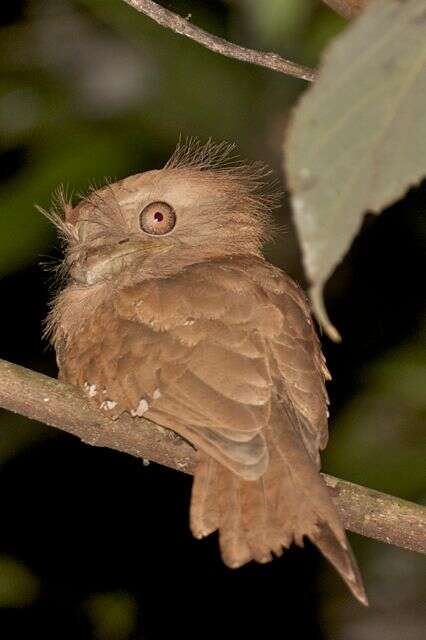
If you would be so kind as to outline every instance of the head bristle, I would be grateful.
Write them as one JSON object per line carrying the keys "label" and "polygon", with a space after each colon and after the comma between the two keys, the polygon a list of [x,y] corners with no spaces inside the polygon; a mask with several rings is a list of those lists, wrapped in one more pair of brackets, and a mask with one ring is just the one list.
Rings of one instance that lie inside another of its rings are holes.
{"label": "head bristle", "polygon": [[182,141],[180,139],[172,155],[163,168],[166,169],[176,169],[189,168],[201,170],[212,170],[221,168],[235,164],[239,160],[236,155],[232,155],[236,145],[225,141],[216,144],[210,137],[205,144],[198,139],[193,137],[189,137]]}
{"label": "head bristle", "polygon": [[77,236],[75,228],[67,220],[68,214],[72,209],[72,196],[67,187],[60,185],[54,192],[52,198],[52,204],[49,210],[47,210],[37,205],[36,206],[37,210],[51,222],[56,227],[60,239],[62,243],[67,244],[77,240]]}

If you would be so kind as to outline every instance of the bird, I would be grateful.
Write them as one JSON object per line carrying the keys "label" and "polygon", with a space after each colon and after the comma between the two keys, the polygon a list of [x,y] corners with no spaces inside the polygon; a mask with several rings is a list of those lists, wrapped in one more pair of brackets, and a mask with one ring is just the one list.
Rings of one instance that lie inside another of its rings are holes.
{"label": "bird", "polygon": [[360,603],[368,604],[364,586],[338,511],[320,472],[320,454],[328,440],[328,398],[325,384],[330,378],[306,295],[290,277],[265,259],[261,248],[274,231],[271,213],[281,196],[270,182],[270,171],[260,163],[239,161],[233,154],[233,145],[190,139],[180,143],[163,168],[146,171],[93,189],[74,206],[63,194],[46,214],[59,230],[64,250],[59,290],[53,298],[46,328],[56,352],[60,379],[80,388],[97,410],[114,420],[126,412],[136,421],[142,417],[179,435],[196,449],[196,463],[190,504],[190,528],[196,539],[217,531],[222,559],[228,567],[238,568],[249,562],[267,563],[294,543],[302,547],[306,537],[328,558]]}

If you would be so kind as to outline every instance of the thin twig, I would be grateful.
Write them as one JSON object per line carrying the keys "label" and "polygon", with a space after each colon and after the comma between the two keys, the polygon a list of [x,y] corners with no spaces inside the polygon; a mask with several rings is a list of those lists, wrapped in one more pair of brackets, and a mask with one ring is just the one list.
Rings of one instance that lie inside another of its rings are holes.
{"label": "thin twig", "polygon": [[[138,419],[124,416],[114,422],[106,418],[86,400],[79,390],[56,380],[0,359],[0,406],[75,435],[88,444],[107,447],[131,454],[137,457],[150,460],[187,473],[193,473],[195,457],[191,446],[170,432],[142,418]],[[357,533],[410,550],[426,553],[426,508],[331,476],[324,475],[341,514],[346,528]]]}
{"label": "thin twig", "polygon": [[271,69],[278,72],[312,82],[316,76],[316,71],[283,58],[276,53],[262,52],[237,45],[219,37],[211,34],[192,24],[189,20],[178,15],[150,0],[123,0],[129,5],[149,17],[162,26],[170,29],[176,33],[195,41],[210,50],[228,57]]}
{"label": "thin twig", "polygon": [[367,5],[371,0],[323,0],[323,2],[346,19],[350,19],[356,17]]}

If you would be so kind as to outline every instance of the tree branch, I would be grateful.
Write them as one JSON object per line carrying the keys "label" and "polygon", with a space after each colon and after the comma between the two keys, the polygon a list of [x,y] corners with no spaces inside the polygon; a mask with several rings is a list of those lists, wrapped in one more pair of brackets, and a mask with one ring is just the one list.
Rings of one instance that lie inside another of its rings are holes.
{"label": "tree branch", "polygon": [[123,0],[129,5],[152,19],[159,24],[200,44],[210,50],[228,57],[271,69],[284,74],[309,81],[313,81],[316,75],[314,70],[285,59],[275,53],[261,52],[237,45],[205,31],[191,24],[189,20],[178,15],[150,0]]}
{"label": "tree branch", "polygon": [[[112,421],[91,405],[78,389],[43,375],[5,361],[0,360],[0,406],[12,411],[47,424],[77,436],[84,442],[92,445],[107,447],[189,473],[194,473],[195,450],[175,434],[142,418],[136,419],[124,415],[116,421]],[[345,528],[371,538],[411,550],[426,553],[426,508],[422,506],[323,474],[342,516]]]}
{"label": "tree branch", "polygon": [[323,2],[336,12],[345,18],[350,19],[356,17],[367,5],[371,0],[323,0]]}

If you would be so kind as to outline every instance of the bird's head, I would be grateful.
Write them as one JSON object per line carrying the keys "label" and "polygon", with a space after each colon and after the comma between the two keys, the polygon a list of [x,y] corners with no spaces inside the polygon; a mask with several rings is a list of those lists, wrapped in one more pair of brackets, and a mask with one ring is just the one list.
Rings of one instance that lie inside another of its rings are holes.
{"label": "bird's head", "polygon": [[205,145],[190,141],[180,145],[163,169],[137,174],[93,191],[75,207],[63,201],[63,213],[51,212],[47,214],[60,230],[65,242],[64,268],[72,282],[86,286],[116,279],[125,281],[129,276],[142,278],[163,277],[176,272],[192,263],[235,254],[259,254],[261,247],[271,228],[270,210],[275,207],[278,199],[277,194],[268,195],[263,192],[270,171],[257,163],[249,165],[237,162],[231,157],[232,147],[223,143],[216,145],[210,142]]}

